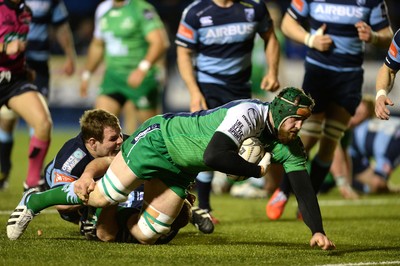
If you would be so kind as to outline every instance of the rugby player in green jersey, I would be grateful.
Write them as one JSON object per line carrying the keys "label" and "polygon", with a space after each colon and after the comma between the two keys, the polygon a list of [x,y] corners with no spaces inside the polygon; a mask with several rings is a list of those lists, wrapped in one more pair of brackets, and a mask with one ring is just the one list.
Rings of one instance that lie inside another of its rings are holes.
{"label": "rugby player in green jersey", "polygon": [[82,74],[80,92],[82,97],[86,97],[88,93],[89,83],[91,75],[104,60],[105,70],[104,75],[95,104],[95,108],[106,110],[118,116],[127,105],[133,110],[128,111],[129,116],[136,115],[136,117],[125,117],[124,131],[130,134],[136,129],[134,121],[141,123],[147,119],[159,113],[158,109],[161,97],[160,69],[156,63],[164,57],[169,46],[169,42],[165,28],[154,7],[143,0],[128,1],[118,0],[100,2],[96,10],[93,38],[89,47],[85,69]]}
{"label": "rugby player in green jersey", "polygon": [[[131,227],[130,233],[142,244],[154,244],[159,237],[168,233],[174,220],[179,214],[191,184],[199,171],[215,170],[234,175],[253,177],[261,177],[265,175],[271,162],[282,164],[289,177],[305,222],[312,232],[310,244],[326,250],[335,248],[334,243],[325,236],[319,205],[306,168],[306,154],[298,134],[305,119],[310,116],[314,101],[300,89],[290,87],[282,90],[271,103],[248,99],[233,101],[217,108],[190,113],[170,113],[156,116],[143,123],[139,129],[126,140],[105,174],[97,183],[91,178],[83,178],[64,187],[66,204],[86,204],[96,207],[103,207],[125,201],[130,192],[144,183],[144,199],[142,211],[138,219]],[[258,164],[249,163],[237,153],[242,142],[249,137],[257,137],[264,145],[266,154]],[[12,232],[13,239],[17,239],[23,233],[33,216],[29,209],[24,210],[15,215],[20,216],[8,231]]]}

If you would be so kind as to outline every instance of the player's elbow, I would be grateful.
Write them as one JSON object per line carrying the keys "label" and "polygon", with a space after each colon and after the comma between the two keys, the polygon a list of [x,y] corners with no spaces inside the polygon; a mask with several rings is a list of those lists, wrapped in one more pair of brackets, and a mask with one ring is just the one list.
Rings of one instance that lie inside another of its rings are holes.
{"label": "player's elbow", "polygon": [[218,167],[218,163],[217,165],[218,159],[216,155],[215,157],[215,154],[211,152],[205,152],[203,156],[203,160],[206,166],[207,166],[214,169]]}

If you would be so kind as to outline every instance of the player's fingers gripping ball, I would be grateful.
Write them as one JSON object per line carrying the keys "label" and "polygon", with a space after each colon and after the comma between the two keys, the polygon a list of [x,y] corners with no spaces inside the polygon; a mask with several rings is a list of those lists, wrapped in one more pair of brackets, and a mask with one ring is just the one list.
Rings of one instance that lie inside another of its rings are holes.
{"label": "player's fingers gripping ball", "polygon": [[[261,142],[256,138],[247,138],[242,144],[239,150],[239,155],[244,159],[249,162],[257,164],[260,162],[263,157],[265,153],[264,148]],[[244,176],[240,176],[228,174],[227,176],[230,180],[235,182],[240,181],[242,181],[248,179],[249,177]]]}
{"label": "player's fingers gripping ball", "polygon": [[268,171],[269,167],[271,163],[271,160],[272,154],[268,152],[266,152],[263,157],[258,164],[258,165],[262,167],[262,176],[264,176]]}

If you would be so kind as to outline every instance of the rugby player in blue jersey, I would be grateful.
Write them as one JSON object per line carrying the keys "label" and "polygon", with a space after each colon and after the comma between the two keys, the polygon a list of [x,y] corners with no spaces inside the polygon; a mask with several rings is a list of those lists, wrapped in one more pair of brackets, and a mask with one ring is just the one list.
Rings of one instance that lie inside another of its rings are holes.
{"label": "rugby player in blue jersey", "polygon": [[352,162],[352,168],[351,166],[354,187],[363,193],[381,193],[396,192],[388,184],[389,179],[394,170],[398,167],[400,160],[400,156],[399,152],[400,146],[400,119],[397,117],[392,117],[389,121],[381,120],[377,118],[372,119],[368,119],[353,129],[352,142],[349,151]]}
{"label": "rugby player in blue jersey", "polygon": [[[116,154],[118,152],[123,141],[121,130],[118,118],[110,113],[99,109],[85,111],[80,120],[80,133],[75,137],[65,142],[54,158],[45,168],[44,173],[44,177],[47,187],[61,189],[63,185],[73,182],[82,176],[89,163],[94,164],[86,173],[95,178],[102,176]],[[56,208],[63,219],[77,224],[80,220],[82,205],[57,205]],[[45,192],[36,194],[31,199],[30,203],[33,209],[39,208],[43,209],[52,205],[58,194]]]}
{"label": "rugby player in blue jersey", "polygon": [[[274,91],[279,88],[278,75],[278,69],[280,53],[279,46],[274,30],[273,23],[264,1],[244,0],[240,1],[228,0],[205,0],[194,2],[186,8],[182,16],[176,37],[177,51],[177,61],[180,73],[190,93],[190,112],[215,108],[233,100],[251,98],[252,94],[250,77],[252,66],[251,57],[256,35],[260,36],[265,44],[265,60],[268,66],[268,70],[261,82],[261,88],[267,91]],[[201,172],[196,180],[196,186],[198,191],[199,209],[196,207],[195,211],[202,214],[211,212],[210,195],[213,172]],[[213,229],[200,224],[195,224],[203,233],[211,233]],[[214,223],[219,222],[212,216]]]}
{"label": "rugby player in blue jersey", "polygon": [[[319,140],[319,147],[315,156],[311,162],[311,170],[310,174],[315,192],[317,193],[331,166],[335,149],[344,132],[348,127],[348,122],[362,99],[363,70],[362,66],[364,57],[365,43],[382,46],[388,46],[393,35],[390,25],[384,0],[367,1],[357,0],[327,0],[323,1],[305,0],[292,0],[282,21],[281,27],[284,34],[290,38],[309,47],[305,60],[305,73],[302,88],[315,99],[316,105],[311,116],[304,125],[301,132],[301,138],[308,153]],[[266,207],[266,212],[269,219],[274,220],[279,219],[283,212],[290,193],[290,183],[285,175],[280,186],[271,197]],[[311,27],[308,31],[302,26],[306,23]]]}

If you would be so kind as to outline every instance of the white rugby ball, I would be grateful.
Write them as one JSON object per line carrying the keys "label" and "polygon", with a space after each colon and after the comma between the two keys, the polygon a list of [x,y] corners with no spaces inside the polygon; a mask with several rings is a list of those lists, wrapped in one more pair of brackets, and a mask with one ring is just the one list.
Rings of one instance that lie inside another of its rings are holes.
{"label": "white rugby ball", "polygon": [[[260,161],[263,157],[265,152],[262,144],[257,138],[253,137],[245,140],[242,144],[239,150],[239,155],[247,161],[256,164],[260,162]],[[242,181],[247,179],[250,177],[243,176],[239,176],[228,174],[227,173],[227,178],[231,180],[232,181]]]}

